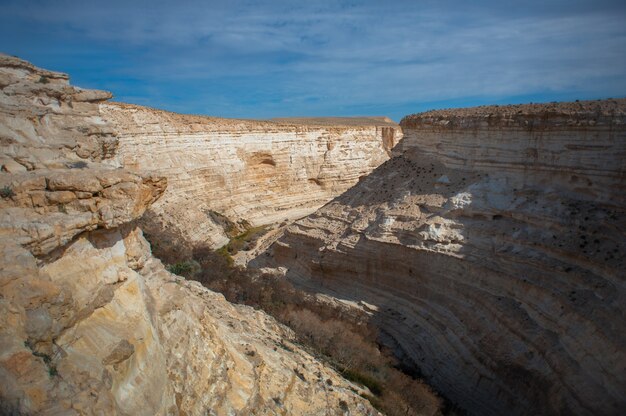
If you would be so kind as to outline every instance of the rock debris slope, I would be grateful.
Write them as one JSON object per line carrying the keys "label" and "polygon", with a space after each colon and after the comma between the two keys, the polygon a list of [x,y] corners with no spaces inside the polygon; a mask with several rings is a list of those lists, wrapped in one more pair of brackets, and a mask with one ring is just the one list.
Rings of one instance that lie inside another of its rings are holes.
{"label": "rock debris slope", "polygon": [[301,286],[360,304],[373,315],[389,345],[446,396],[475,415],[544,414],[618,415],[626,409],[626,99],[555,104],[483,107],[461,110],[434,111],[406,117],[401,123],[405,137],[394,150],[394,156],[357,185],[315,213],[293,224],[268,252],[255,260],[255,265],[287,266],[287,275]]}
{"label": "rock debris slope", "polygon": [[335,414],[345,407],[353,414],[377,415],[356,388],[292,343],[293,334],[263,313],[226,302],[222,296],[167,272],[153,256],[135,221],[166,191],[165,177],[120,168],[116,156],[118,140],[113,126],[103,120],[97,104],[111,97],[109,93],[70,87],[66,75],[40,69],[16,58],[0,55],[0,143],[1,149],[0,198],[0,414],[75,415],[236,415]]}
{"label": "rock debris slope", "polygon": [[124,104],[108,103],[100,105],[104,117],[114,125],[119,133],[119,161],[126,167],[154,171],[168,179],[169,186],[163,197],[151,207],[141,221],[142,227],[147,233],[158,235],[162,244],[173,242],[180,246],[206,244],[217,248],[226,243],[230,224],[262,225],[295,219],[307,215],[344,191],[389,158],[388,153],[401,137],[401,129],[387,118],[301,119],[282,119],[277,122],[224,119],[184,115]]}

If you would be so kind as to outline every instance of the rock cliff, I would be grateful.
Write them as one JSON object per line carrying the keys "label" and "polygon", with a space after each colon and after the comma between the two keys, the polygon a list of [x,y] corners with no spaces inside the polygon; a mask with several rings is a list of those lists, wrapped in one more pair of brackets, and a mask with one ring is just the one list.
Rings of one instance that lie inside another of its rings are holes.
{"label": "rock cliff", "polygon": [[163,195],[168,181],[162,176],[121,168],[117,158],[118,142],[115,127],[101,117],[99,103],[111,97],[109,93],[70,87],[66,75],[40,69],[16,58],[0,55],[0,302],[0,414],[75,415],[104,414],[108,415],[293,414],[378,414],[358,393],[362,390],[349,383],[293,343],[293,334],[264,313],[226,302],[222,296],[167,272],[159,261],[151,256],[150,248],[136,224],[144,212]]}
{"label": "rock cliff", "polygon": [[287,266],[287,276],[303,287],[348,301],[369,311],[383,332],[383,340],[446,396],[474,415],[543,414],[618,415],[626,408],[626,200],[626,99],[614,100],[434,111],[406,117],[401,123],[405,138],[394,148],[394,156],[344,194],[311,215],[294,223],[268,251],[254,261],[255,265]]}
{"label": "rock cliff", "polygon": [[389,151],[401,137],[401,129],[387,118],[297,119],[282,119],[275,121],[234,120],[176,114],[127,104],[107,103],[100,106],[105,118],[114,125],[119,134],[118,158],[121,164],[132,169],[149,170],[167,178],[169,186],[162,198],[151,207],[141,221],[142,229],[152,235],[158,235],[160,244],[172,242],[179,246],[209,245],[217,248],[226,243],[234,228],[249,224],[255,226],[295,219],[307,215],[346,190],[388,158]]}

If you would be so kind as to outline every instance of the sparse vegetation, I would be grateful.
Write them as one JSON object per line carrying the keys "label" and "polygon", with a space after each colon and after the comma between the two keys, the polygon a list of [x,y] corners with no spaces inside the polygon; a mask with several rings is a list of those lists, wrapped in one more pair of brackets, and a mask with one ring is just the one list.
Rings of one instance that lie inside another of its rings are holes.
{"label": "sparse vegetation", "polygon": [[[233,266],[231,255],[245,242],[250,242],[257,233],[265,231],[259,228],[249,230],[234,238],[236,243],[227,245],[216,251],[206,248],[195,249],[189,258],[172,264],[167,268],[172,272],[198,281],[208,288],[221,293],[231,302],[245,304],[265,311],[294,330],[302,347],[334,367],[347,379],[368,389],[371,394],[363,394],[373,406],[390,416],[399,415],[434,414],[441,406],[441,402],[425,384],[405,374],[396,368],[398,364],[391,354],[377,345],[377,332],[368,322],[367,317],[342,306],[322,302],[312,295],[295,288],[284,278]],[[283,342],[276,346],[289,351],[294,350]],[[166,254],[171,258],[172,253]]]}
{"label": "sparse vegetation", "polygon": [[226,265],[229,266],[233,266],[234,264],[234,260],[231,255],[228,249],[228,245],[225,245],[219,249],[215,251],[215,253],[222,257],[226,261]]}
{"label": "sparse vegetation", "polygon": [[224,230],[226,234],[229,238],[236,236],[239,231],[236,224],[229,219],[229,218],[222,214],[218,212],[213,210],[208,210],[207,216],[214,222],[221,226]]}
{"label": "sparse vegetation", "polygon": [[0,189],[0,197],[4,198],[5,199],[15,196],[15,192],[13,190],[10,186],[5,186]]}
{"label": "sparse vegetation", "polygon": [[344,369],[341,373],[345,378],[349,380],[357,383],[367,387],[374,395],[379,396],[383,395],[383,388],[381,384],[374,378],[355,370],[349,369]]}
{"label": "sparse vegetation", "polygon": [[40,76],[39,80],[36,82],[43,84],[48,84],[50,82],[48,78],[45,76]]}
{"label": "sparse vegetation", "polygon": [[247,229],[246,231],[232,238],[231,239],[228,244],[221,248],[227,251],[229,255],[233,255],[242,250],[246,251],[251,249],[255,245],[258,238],[267,232],[267,228],[262,226],[260,227],[255,227]]}
{"label": "sparse vegetation", "polygon": [[188,278],[193,278],[194,274],[200,270],[200,265],[196,261],[190,260],[185,261],[181,261],[167,266],[167,270],[172,273]]}

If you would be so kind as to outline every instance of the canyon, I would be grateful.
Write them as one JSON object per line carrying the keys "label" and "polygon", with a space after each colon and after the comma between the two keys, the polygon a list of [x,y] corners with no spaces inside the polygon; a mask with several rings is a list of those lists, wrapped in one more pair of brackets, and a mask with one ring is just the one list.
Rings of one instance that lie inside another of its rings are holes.
{"label": "canyon", "polygon": [[512,414],[620,414],[625,410],[626,372],[625,282],[626,178],[626,99],[615,100],[509,106],[492,106],[469,109],[434,111],[405,117],[400,124],[405,136],[393,150],[394,156],[356,185],[315,213],[292,224],[271,248],[252,263],[259,267],[280,267],[287,277],[304,288],[331,296],[369,312],[383,332],[383,341],[438,390],[471,413],[485,415]]}
{"label": "canyon", "polygon": [[360,395],[368,390],[348,381],[295,343],[294,333],[261,311],[228,303],[223,296],[168,272],[160,261],[154,257],[136,221],[167,191],[167,177],[124,168],[115,157],[119,149],[118,133],[102,116],[98,105],[111,97],[111,93],[70,87],[67,75],[43,70],[15,57],[0,55],[0,144],[2,151],[0,218],[0,414],[77,415],[102,414],[139,415],[253,414],[344,414],[375,415],[379,413]]}
{"label": "canyon", "polygon": [[119,147],[116,156],[122,166],[132,169],[150,171],[167,178],[169,186],[161,199],[150,207],[140,221],[142,229],[148,234],[158,236],[159,244],[190,252],[194,246],[205,245],[217,248],[227,243],[230,237],[250,226],[260,226],[294,220],[309,214],[346,190],[376,167],[388,159],[391,149],[402,136],[398,125],[384,118],[302,119],[282,119],[274,121],[233,120],[184,115],[124,104],[107,103],[99,105],[103,117],[112,124],[119,135]]}
{"label": "canyon", "polygon": [[227,302],[222,295],[170,272],[151,252],[158,245],[186,256],[196,247],[220,248],[237,235],[263,225],[276,228],[251,258],[247,267],[277,274],[321,298],[367,314],[380,331],[380,343],[391,349],[409,373],[420,376],[457,407],[471,414],[616,415],[626,410],[626,274],[626,99],[437,110],[404,117],[399,126],[385,117],[236,120],[187,115],[109,101],[111,93],[70,87],[67,75],[38,68],[18,58],[0,55],[0,248],[3,258],[0,267],[0,411],[9,414],[268,414],[379,414],[367,399],[368,388],[348,380],[297,343],[293,332],[260,310]]}

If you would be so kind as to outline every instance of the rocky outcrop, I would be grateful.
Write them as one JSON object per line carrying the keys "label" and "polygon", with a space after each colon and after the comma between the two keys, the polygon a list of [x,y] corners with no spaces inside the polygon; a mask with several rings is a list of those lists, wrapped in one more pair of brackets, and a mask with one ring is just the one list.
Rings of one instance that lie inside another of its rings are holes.
{"label": "rocky outcrop", "polygon": [[615,100],[435,111],[406,117],[402,122],[404,138],[394,150],[394,156],[357,185],[315,213],[291,225],[268,252],[255,260],[256,265],[288,266],[287,275],[301,286],[361,305],[381,327],[384,341],[439,390],[472,414],[545,414],[618,415],[625,410],[626,372],[626,240],[626,99]]}
{"label": "rocky outcrop", "polygon": [[150,248],[136,224],[142,214],[166,192],[165,177],[121,168],[115,154],[118,144],[114,128],[100,117],[98,103],[110,97],[109,93],[71,88],[66,75],[42,70],[16,58],[0,55],[0,144],[2,148],[0,180],[0,414],[75,415],[104,414],[108,415],[291,414],[378,414],[359,394],[362,389],[348,382],[293,343],[293,334],[264,313],[226,302],[222,296],[167,272],[159,261],[151,256]]}
{"label": "rocky outcrop", "polygon": [[112,414],[135,415],[218,414],[337,414],[343,406],[356,414],[378,414],[357,393],[362,389],[347,382],[295,344],[292,333],[262,312],[228,303],[222,296],[167,272],[159,261],[151,257],[148,245],[136,227],[124,226],[114,230],[98,230],[82,234],[59,253],[40,262],[24,250],[2,250],[4,268],[2,275],[3,288],[0,369],[2,411],[23,414]]}
{"label": "rocky outcrop", "polygon": [[401,129],[387,118],[299,119],[282,119],[276,122],[266,121],[234,120],[184,115],[124,104],[108,103],[100,106],[105,118],[115,126],[120,139],[118,159],[127,168],[154,171],[168,179],[169,186],[163,197],[151,207],[141,222],[142,228],[151,235],[158,235],[160,244],[174,242],[179,246],[209,245],[216,248],[226,243],[234,230],[242,229],[249,224],[256,226],[290,220],[307,215],[347,189],[387,159],[390,150],[401,137]]}

